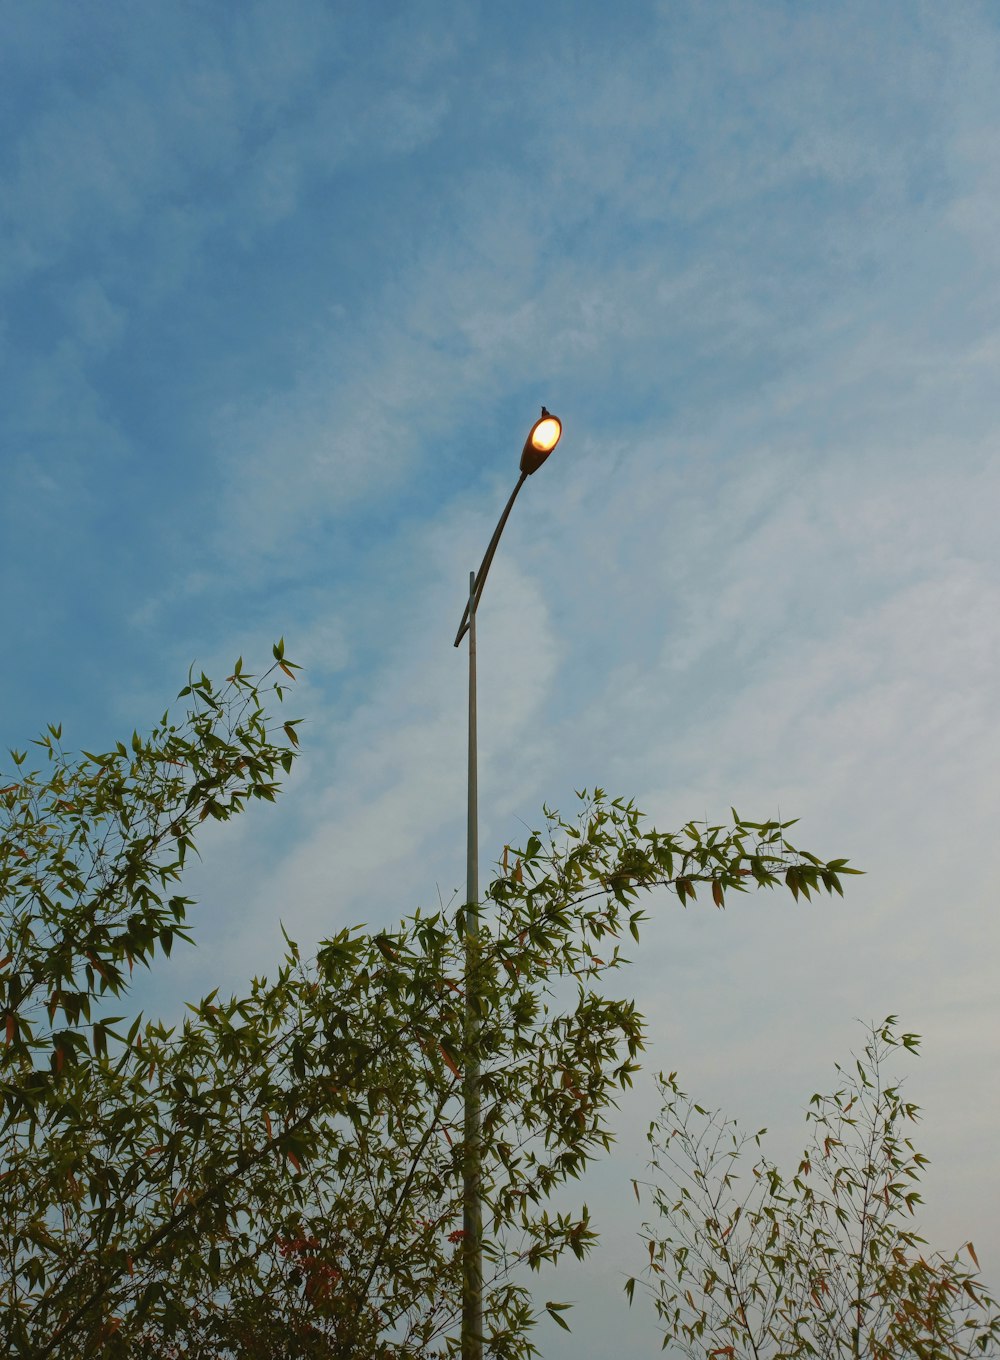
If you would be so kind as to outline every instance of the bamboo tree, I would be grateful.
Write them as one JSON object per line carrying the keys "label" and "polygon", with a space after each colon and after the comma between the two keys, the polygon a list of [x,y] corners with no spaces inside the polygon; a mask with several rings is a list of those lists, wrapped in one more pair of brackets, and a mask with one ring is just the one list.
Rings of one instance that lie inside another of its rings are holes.
{"label": "bamboo tree", "polygon": [[846,864],[795,852],[784,839],[789,824],[747,822],[661,834],[628,802],[585,790],[573,819],[552,812],[521,849],[508,848],[486,893],[476,955],[481,1016],[470,1053],[464,1002],[467,923],[462,909],[413,914],[391,929],[341,931],[305,953],[290,938],[278,973],[227,999],[212,991],[173,1029],[128,1012],[132,971],[191,935],[178,878],[204,820],[232,818],[252,799],[273,799],[298,743],[295,722],[274,722],[265,711],[295,669],[278,643],[273,672],[256,681],[238,665],[221,690],[203,675],[182,690],[190,712],[104,754],[70,758],[54,728],[40,742],[46,770],[28,773],[21,752],[1,794],[2,987],[6,1042],[0,1053],[0,1332],[6,1354],[40,1360],[94,1357],[427,1357],[455,1355],[461,1296],[461,1074],[470,1057],[481,1065],[486,1351],[497,1358],[536,1355],[533,1326],[544,1315],[566,1326],[561,1303],[535,1304],[525,1271],[590,1249],[597,1237],[587,1209],[550,1213],[547,1198],[609,1149],[615,1094],[632,1081],[644,1041],[643,1021],[630,999],[608,994],[645,917],[639,899],[692,901],[701,890],[721,907],[729,894],[785,883],[793,892],[839,891]]}
{"label": "bamboo tree", "polygon": [[[664,1107],[649,1129],[653,1178],[646,1186],[659,1217],[643,1233],[648,1262],[643,1283],[664,1331],[664,1345],[692,1357],[767,1360],[861,1360],[948,1360],[1000,1353],[1000,1312],[979,1277],[979,1264],[971,1241],[954,1254],[929,1253],[913,1222],[922,1198],[917,1187],[927,1161],[907,1134],[920,1115],[888,1070],[898,1050],[917,1052],[919,1037],[897,1031],[895,1016],[869,1028],[864,1051],[847,1069],[837,1068],[842,1085],[831,1095],[813,1095],[807,1113],[811,1139],[793,1176],[784,1175],[759,1151],[763,1134],[743,1135],[735,1122],[693,1103],[678,1087],[675,1073],[658,1078]],[[748,1151],[753,1159],[747,1179],[739,1179]],[[625,1286],[631,1301],[638,1281],[633,1276]]]}

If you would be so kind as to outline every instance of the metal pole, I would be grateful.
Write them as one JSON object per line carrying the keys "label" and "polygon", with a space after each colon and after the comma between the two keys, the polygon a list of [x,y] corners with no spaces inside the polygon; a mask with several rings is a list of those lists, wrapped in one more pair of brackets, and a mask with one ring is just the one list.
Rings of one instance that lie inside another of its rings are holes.
{"label": "metal pole", "polygon": [[[480,913],[478,871],[478,807],[476,668],[476,612],[491,562],[515,500],[527,477],[539,468],[558,441],[561,425],[543,406],[541,419],[535,422],[522,450],[520,476],[495,529],[478,572],[470,572],[469,597],[454,643],[457,648],[467,631],[469,638],[467,881],[465,912],[465,992],[463,1089],[464,1109],[463,1178],[462,1298],[461,1360],[483,1360],[483,1270],[481,1173],[482,1159],[480,1043]],[[534,442],[536,431],[548,419],[556,425],[555,439],[548,447]]]}
{"label": "metal pole", "polygon": [[479,940],[477,721],[476,684],[476,574],[471,571],[468,619],[469,653],[467,876],[465,960],[465,1054],[463,1084],[464,1106],[463,1221],[463,1308],[461,1342],[462,1360],[483,1360],[482,1282],[482,1209],[480,1192],[481,1156],[480,1070],[478,1052],[480,1021],[477,1003],[477,975]]}

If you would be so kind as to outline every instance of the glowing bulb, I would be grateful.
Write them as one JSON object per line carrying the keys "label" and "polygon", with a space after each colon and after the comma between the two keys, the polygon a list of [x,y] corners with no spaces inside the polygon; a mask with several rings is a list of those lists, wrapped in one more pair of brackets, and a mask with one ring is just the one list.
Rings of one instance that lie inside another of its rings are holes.
{"label": "glowing bulb", "polygon": [[531,434],[531,444],[538,452],[549,453],[555,447],[561,435],[561,423],[556,417],[546,416],[537,423]]}

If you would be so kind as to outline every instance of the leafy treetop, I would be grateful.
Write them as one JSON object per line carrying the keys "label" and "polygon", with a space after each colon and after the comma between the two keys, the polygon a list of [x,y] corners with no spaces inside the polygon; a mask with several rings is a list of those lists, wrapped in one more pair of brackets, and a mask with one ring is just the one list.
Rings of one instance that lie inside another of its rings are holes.
{"label": "leafy treetop", "polygon": [[704,888],[720,908],[729,894],[783,883],[796,895],[840,891],[847,864],[794,851],[776,821],[658,832],[630,802],[583,790],[574,819],[547,812],[545,829],[503,853],[475,951],[477,1027],[465,1027],[467,915],[462,908],[409,916],[393,929],[339,931],[306,958],[291,939],[275,978],[256,978],[242,997],[205,996],[179,1028],[104,1012],[128,992],[133,970],[189,934],[178,878],[204,820],[232,818],[252,799],[272,800],[295,755],[296,724],[270,720],[266,708],[295,670],[278,643],[273,670],[257,681],[238,665],[220,690],[203,674],[182,690],[189,713],[105,754],[68,757],[54,728],[41,741],[47,770],[27,773],[21,752],[0,794],[0,994],[6,1041],[0,1052],[0,1333],[11,1356],[76,1360],[94,1356],[432,1357],[455,1354],[461,1276],[461,1075],[474,1043],[481,1070],[487,1349],[497,1358],[537,1355],[531,1332],[540,1311],[563,1323],[559,1302],[537,1309],[519,1271],[589,1250],[596,1237],[587,1210],[550,1213],[546,1198],[609,1147],[615,1093],[632,1081],[645,1035],[633,1001],[607,995],[626,938],[640,938],[640,896],[664,888],[686,905]]}

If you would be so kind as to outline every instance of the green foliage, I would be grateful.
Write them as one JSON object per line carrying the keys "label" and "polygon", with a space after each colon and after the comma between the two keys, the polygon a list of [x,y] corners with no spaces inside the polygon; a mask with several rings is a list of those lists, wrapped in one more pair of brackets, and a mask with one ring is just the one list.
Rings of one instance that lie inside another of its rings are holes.
{"label": "green foliage", "polygon": [[[633,804],[584,793],[578,820],[547,813],[546,831],[504,855],[473,956],[479,1026],[466,1027],[466,912],[417,913],[390,930],[339,932],[307,959],[291,939],[274,980],[256,978],[244,997],[206,996],[178,1028],[120,1015],[134,968],[188,937],[178,877],[204,819],[228,820],[254,798],[272,800],[294,757],[295,724],[268,721],[265,688],[238,665],[221,691],[203,675],[182,690],[192,709],[176,727],[164,718],[150,736],[74,762],[60,750],[57,728],[41,740],[46,773],[24,773],[24,756],[0,796],[0,886],[2,893],[0,988],[7,1040],[0,1052],[0,1335],[10,1356],[80,1360],[84,1357],[429,1357],[455,1354],[461,1278],[461,1073],[471,1055],[481,1064],[487,1351],[498,1358],[536,1355],[531,1329],[540,1315],[564,1324],[564,1304],[534,1305],[520,1269],[587,1253],[596,1237],[586,1211],[549,1213],[546,1198],[608,1148],[615,1095],[636,1072],[644,1028],[632,1002],[604,994],[626,936],[639,937],[639,893],[666,887],[684,904],[706,885],[717,903],[753,885],[835,890],[847,866],[791,850],[778,823],[686,828],[675,836],[647,829]],[[278,675],[295,676],[279,642],[267,680],[280,701]]]}
{"label": "green foliage", "polygon": [[[906,1134],[920,1113],[886,1077],[886,1065],[897,1049],[917,1051],[918,1036],[898,1033],[893,1016],[870,1028],[864,1052],[848,1071],[836,1068],[844,1083],[833,1095],[813,1095],[807,1116],[812,1138],[793,1177],[786,1177],[762,1155],[753,1162],[750,1178],[741,1188],[738,1170],[748,1149],[759,1149],[764,1129],[752,1136],[741,1134],[736,1124],[693,1104],[677,1086],[675,1073],[659,1079],[664,1108],[649,1130],[654,1178],[649,1188],[661,1222],[643,1230],[649,1260],[643,1283],[664,1328],[663,1343],[693,1357],[721,1357],[725,1360],[792,1360],[799,1357],[935,1360],[1000,1354],[1000,1314],[980,1279],[973,1244],[950,1256],[928,1253],[913,1224],[924,1157]],[[632,1277],[625,1286],[631,1302],[638,1281]]]}

